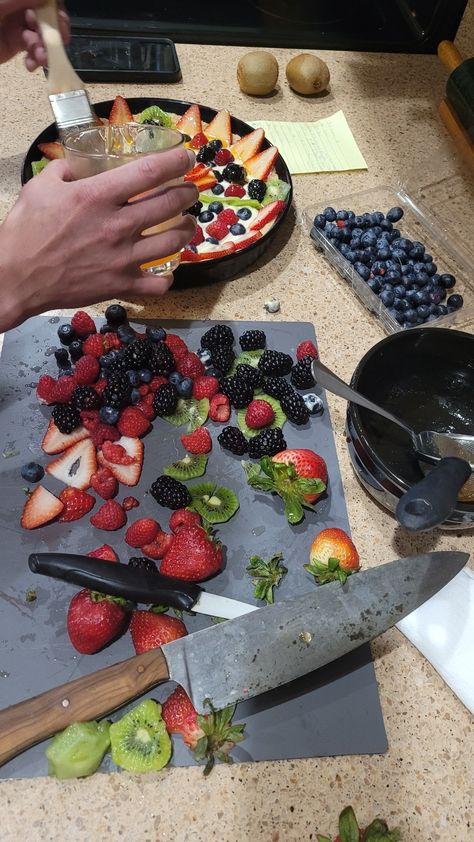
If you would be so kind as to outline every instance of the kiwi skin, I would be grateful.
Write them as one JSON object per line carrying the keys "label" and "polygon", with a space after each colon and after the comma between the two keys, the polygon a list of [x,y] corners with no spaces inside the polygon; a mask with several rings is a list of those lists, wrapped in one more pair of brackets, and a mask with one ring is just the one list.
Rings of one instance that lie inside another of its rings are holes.
{"label": "kiwi skin", "polygon": [[278,64],[274,56],[270,53],[265,51],[257,50],[245,54],[240,60],[237,67],[237,80],[242,91],[247,94],[260,96],[270,94],[275,88],[277,82],[279,71]]}
{"label": "kiwi skin", "polygon": [[183,481],[196,478],[203,475],[206,470],[208,457],[202,454],[196,455],[191,455],[187,454],[182,459],[165,467],[163,470],[164,474],[178,480]]}
{"label": "kiwi skin", "polygon": [[308,53],[302,53],[292,58],[288,63],[286,67],[286,78],[291,88],[298,93],[305,95],[317,94],[327,89],[330,79],[330,73],[328,67],[325,62],[316,56]]}

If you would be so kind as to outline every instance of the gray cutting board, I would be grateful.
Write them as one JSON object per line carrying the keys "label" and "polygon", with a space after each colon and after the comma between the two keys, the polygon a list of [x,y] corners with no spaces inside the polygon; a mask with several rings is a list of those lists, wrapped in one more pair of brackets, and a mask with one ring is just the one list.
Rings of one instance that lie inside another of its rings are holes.
{"label": "gray cutting board", "polygon": [[[54,524],[29,532],[21,529],[19,521],[25,497],[19,468],[27,461],[48,462],[39,446],[52,410],[39,406],[34,390],[40,373],[57,374],[53,350],[57,346],[58,318],[37,317],[6,335],[0,365],[0,538],[1,550],[0,607],[0,706],[4,707],[135,654],[129,633],[97,655],[83,656],[75,652],[68,639],[65,622],[68,604],[77,588],[30,573],[26,560],[31,551],[85,552],[110,542],[123,562],[140,552],[129,549],[123,540],[124,530],[110,533],[92,528],[87,517],[72,524]],[[238,705],[237,718],[247,723],[245,740],[232,754],[237,761],[275,760],[334,755],[383,753],[388,747],[369,646],[365,646],[334,663],[287,686]],[[304,428],[285,423],[284,432],[288,447],[313,448],[326,459],[330,478],[328,492],[298,527],[288,526],[279,500],[252,490],[245,484],[240,459],[221,449],[216,439],[222,425],[208,423],[214,444],[204,479],[214,479],[236,490],[241,509],[228,523],[218,525],[218,534],[226,548],[224,571],[205,585],[208,590],[244,601],[253,601],[251,581],[245,570],[250,554],[268,556],[282,549],[288,572],[278,592],[279,600],[312,590],[316,585],[303,568],[315,533],[326,527],[349,528],[342,484],[325,394],[321,393],[326,408],[323,417],[313,418]],[[132,492],[141,502],[129,515],[129,522],[146,515],[155,517],[166,530],[170,511],[158,506],[147,490],[164,467],[184,452],[178,438],[183,431],[158,418],[145,440],[144,470],[138,487],[119,493],[118,500]],[[312,324],[273,322],[228,322],[236,337],[249,328],[262,328],[267,334],[267,346],[293,354],[301,339],[316,339]],[[0,778],[46,775],[45,743],[32,748],[0,768]],[[211,322],[164,321],[162,326],[183,336],[191,349],[199,348],[199,339]],[[193,765],[192,756],[178,737],[174,742],[173,765]],[[189,633],[210,624],[209,617],[186,617]],[[148,694],[159,701],[167,697],[172,685],[165,685]],[[50,478],[43,482],[53,491],[60,492],[61,484]],[[37,601],[27,604],[25,597],[28,590],[36,589]],[[108,758],[101,767],[105,770],[116,768]]]}

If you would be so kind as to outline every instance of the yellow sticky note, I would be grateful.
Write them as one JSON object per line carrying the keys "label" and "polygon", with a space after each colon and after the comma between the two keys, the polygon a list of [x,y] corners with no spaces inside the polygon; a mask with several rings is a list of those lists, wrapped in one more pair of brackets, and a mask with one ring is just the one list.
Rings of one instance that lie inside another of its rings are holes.
{"label": "yellow sticky note", "polygon": [[288,167],[291,174],[300,174],[367,169],[367,165],[359,149],[342,110],[328,117],[314,122],[254,121],[250,125],[263,128],[269,141],[278,148]]}

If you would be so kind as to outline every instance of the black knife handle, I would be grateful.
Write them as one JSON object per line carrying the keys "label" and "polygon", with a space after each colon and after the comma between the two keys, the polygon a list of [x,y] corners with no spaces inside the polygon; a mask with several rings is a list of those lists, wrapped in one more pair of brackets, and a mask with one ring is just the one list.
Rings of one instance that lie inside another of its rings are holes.
{"label": "black knife handle", "polygon": [[438,526],[449,517],[456,505],[458,495],[461,488],[471,475],[470,463],[456,457],[445,457],[421,480],[410,488],[399,500],[396,510],[396,518],[401,525],[408,530],[417,532],[430,530]]}
{"label": "black knife handle", "polygon": [[54,553],[32,553],[27,561],[32,572],[45,575],[110,595],[122,597],[138,603],[167,605],[180,610],[191,610],[202,591],[198,585],[162,575],[156,572],[142,570],[118,563],[81,555]]}

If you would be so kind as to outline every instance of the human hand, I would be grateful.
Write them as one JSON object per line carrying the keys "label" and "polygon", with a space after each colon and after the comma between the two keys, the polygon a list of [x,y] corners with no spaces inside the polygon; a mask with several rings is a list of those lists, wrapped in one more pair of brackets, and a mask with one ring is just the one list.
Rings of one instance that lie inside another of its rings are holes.
{"label": "human hand", "polygon": [[[30,316],[49,310],[81,307],[109,299],[130,296],[156,296],[165,293],[172,282],[172,275],[158,276],[142,273],[140,265],[177,252],[192,239],[197,224],[193,216],[183,215],[172,228],[146,237],[140,233],[146,229],[176,216],[196,202],[199,193],[192,182],[182,182],[173,186],[161,186],[182,176],[195,162],[194,154],[183,148],[144,156],[113,170],[72,182],[66,160],[53,161],[24,187],[16,204],[0,229],[0,332],[15,326]],[[129,198],[152,190],[148,196],[129,204]]]}
{"label": "human hand", "polygon": [[[0,0],[0,63],[4,63],[15,56],[19,52],[26,51],[25,64],[29,71],[33,71],[39,66],[46,64],[47,60],[47,55],[39,32],[34,8],[44,4],[44,0]],[[68,43],[70,36],[70,29],[69,18],[63,7],[61,2],[58,2],[58,13],[59,27],[64,43]]]}

